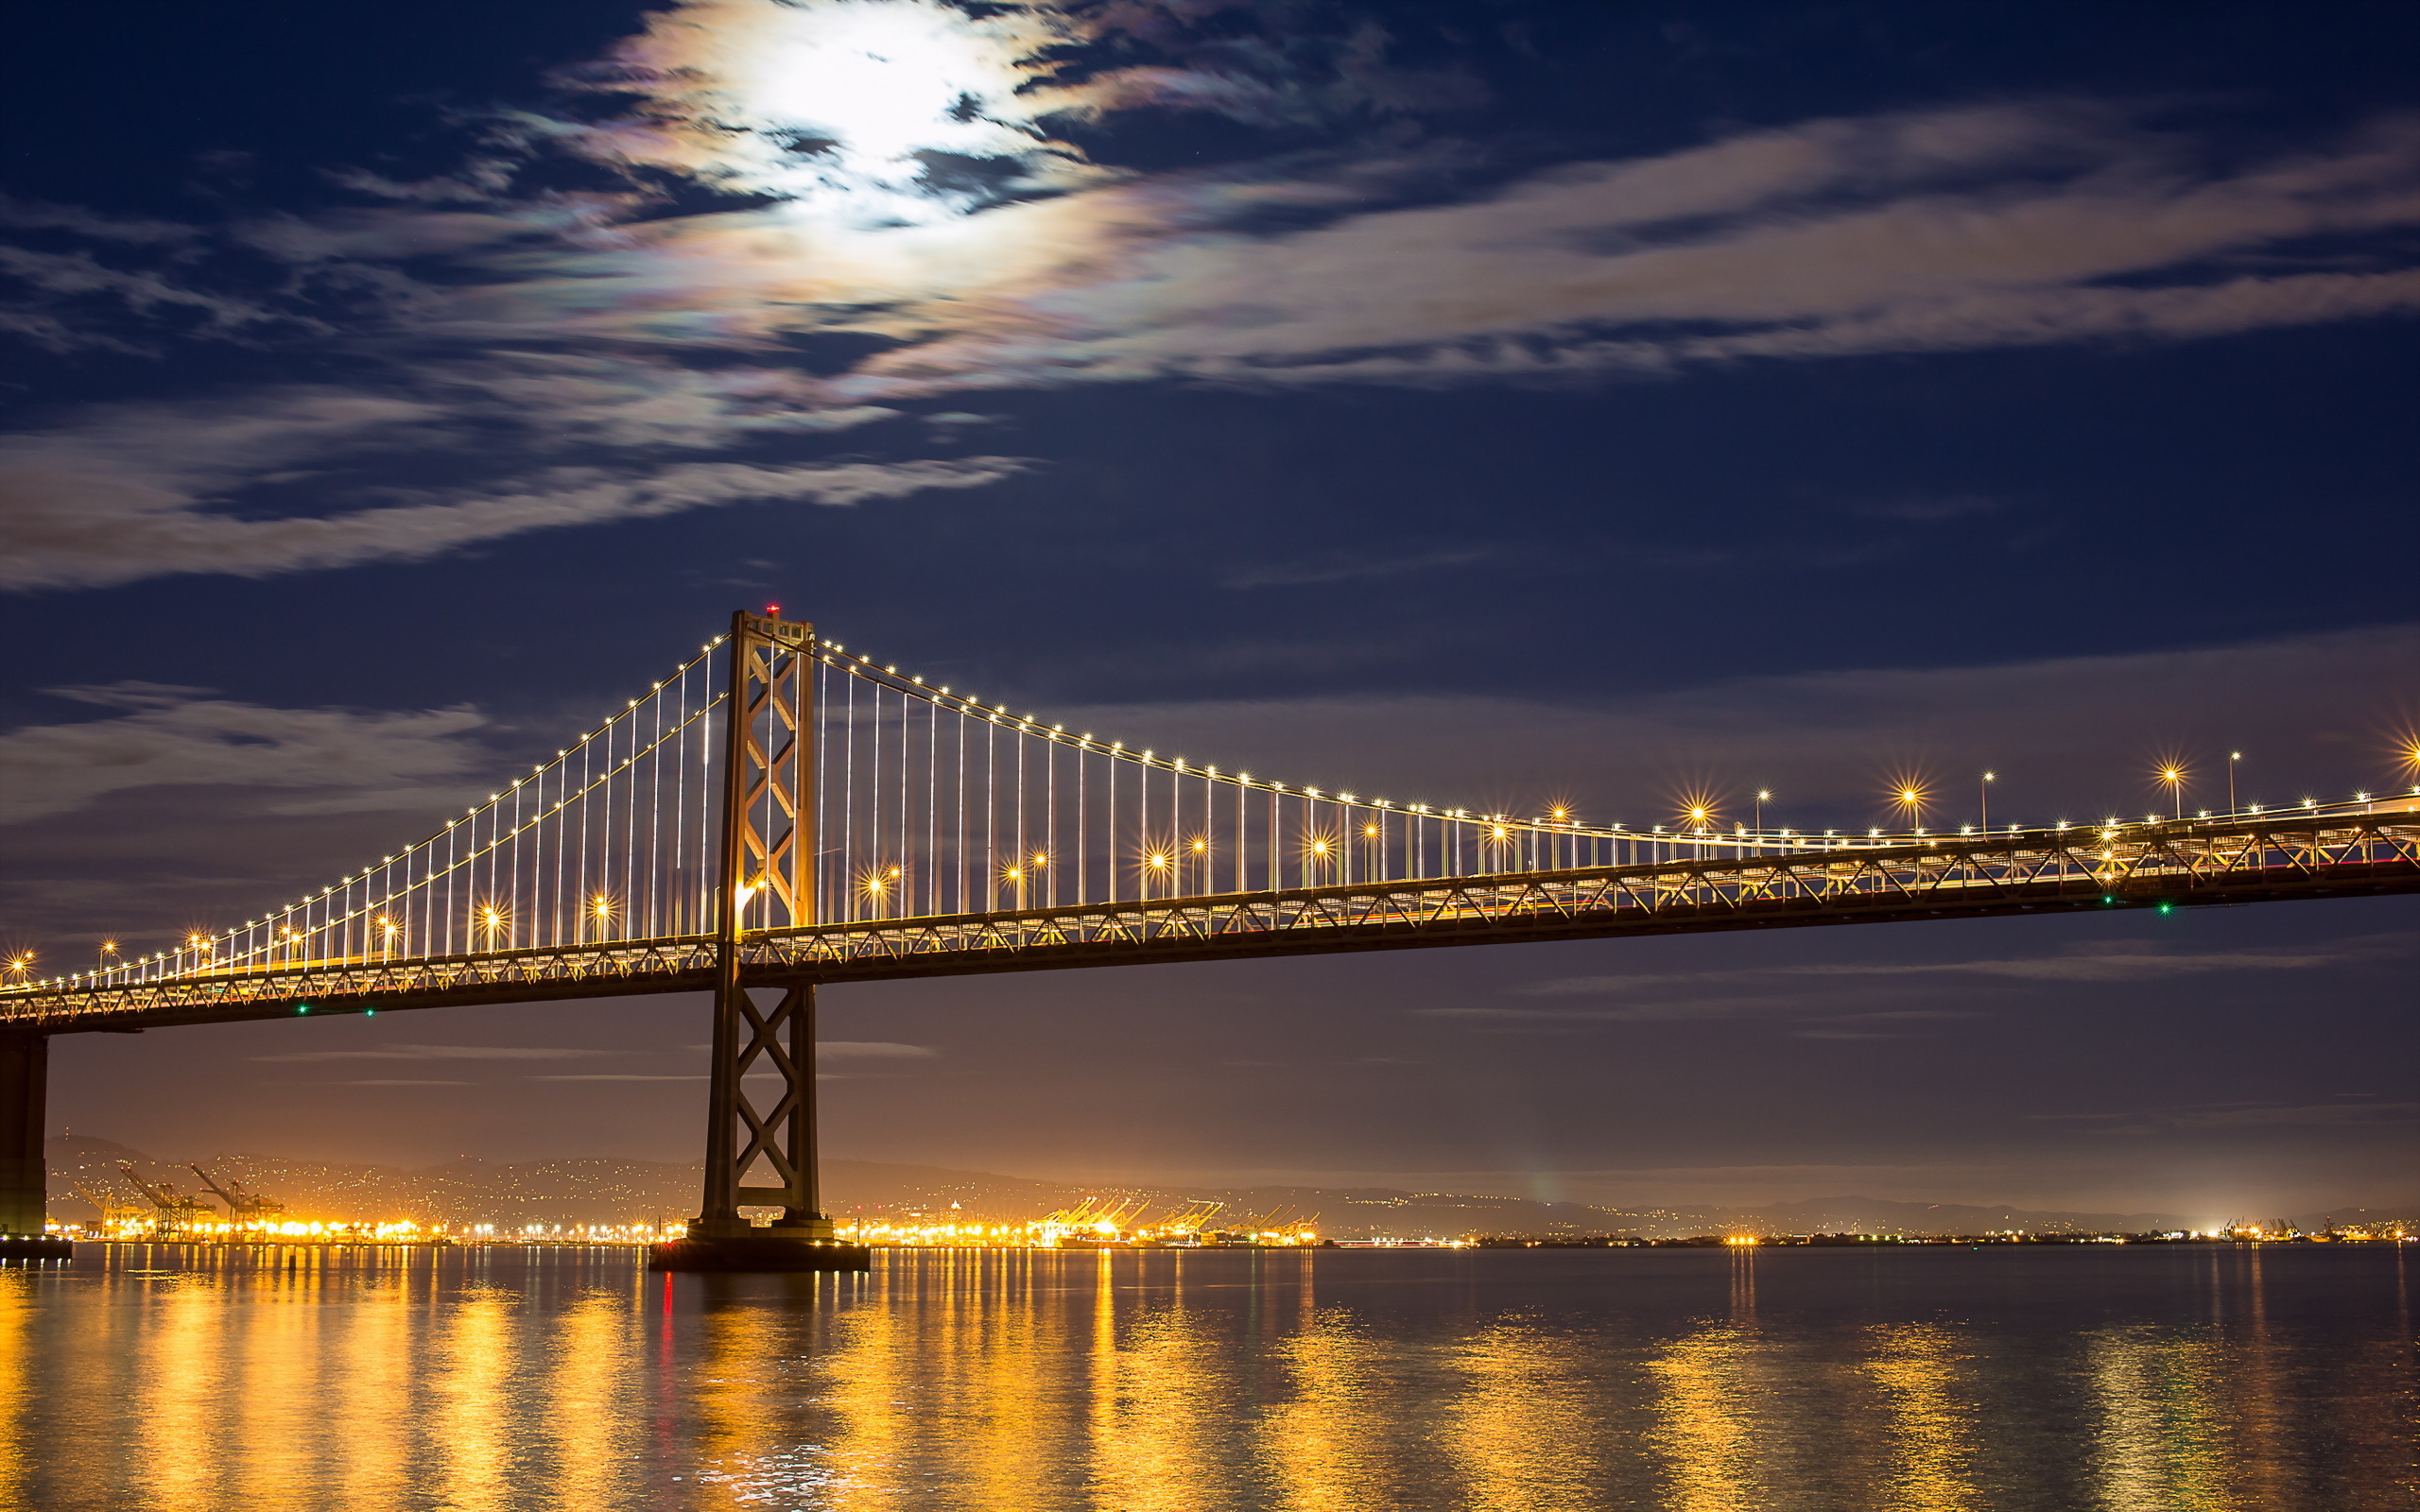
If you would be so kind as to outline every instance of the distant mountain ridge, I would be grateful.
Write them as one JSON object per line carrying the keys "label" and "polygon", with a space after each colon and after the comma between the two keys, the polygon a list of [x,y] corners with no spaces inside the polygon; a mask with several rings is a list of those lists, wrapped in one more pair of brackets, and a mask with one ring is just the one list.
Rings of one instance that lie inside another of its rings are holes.
{"label": "distant mountain ridge", "polygon": [[[1379,1188],[1135,1186],[1073,1183],[908,1163],[827,1160],[822,1164],[825,1203],[836,1216],[1033,1219],[1091,1198],[1143,1198],[1160,1210],[1202,1200],[1221,1201],[1228,1222],[1251,1216],[1311,1219],[1330,1237],[1457,1237],[1474,1233],[1686,1235],[1715,1233],[1966,1233],[2015,1229],[2044,1232],[2164,1231],[2216,1222],[2171,1213],[2038,1211],[2004,1205],[1927,1204],[1852,1196],[1808,1199],[1753,1208],[1703,1207],[1627,1210],[1494,1195],[1419,1193]],[[510,1163],[464,1160],[419,1169],[222,1154],[199,1161],[207,1169],[287,1204],[298,1215],[333,1221],[406,1218],[446,1224],[623,1223],[683,1218],[696,1211],[700,1167],[693,1163],[596,1159]],[[124,1160],[148,1179],[199,1189],[192,1170],[112,1142],[80,1136],[47,1141],[52,1214],[66,1222],[95,1216],[76,1185],[125,1201],[140,1200],[116,1169]],[[2407,1216],[2404,1210],[2345,1209],[2333,1215],[2347,1222]],[[2323,1214],[2308,1214],[2288,1221],[2317,1228]]]}

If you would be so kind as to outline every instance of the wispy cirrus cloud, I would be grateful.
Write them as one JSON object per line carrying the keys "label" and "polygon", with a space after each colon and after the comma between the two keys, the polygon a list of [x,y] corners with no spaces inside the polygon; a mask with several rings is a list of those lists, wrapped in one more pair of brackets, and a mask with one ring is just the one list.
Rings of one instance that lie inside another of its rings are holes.
{"label": "wispy cirrus cloud", "polygon": [[2362,1127],[2420,1124],[2420,1102],[2375,1102],[2259,1106],[2180,1113],[2164,1120],[2171,1126],[2188,1128],[2261,1127]]}
{"label": "wispy cirrus cloud", "polygon": [[2036,1121],[2071,1124],[2083,1134],[2138,1136],[2179,1130],[2272,1130],[2294,1128],[2370,1129],[2420,1124],[2420,1102],[2380,1100],[2361,1094],[2344,1094],[2334,1102],[2295,1104],[2262,1102],[2157,1108],[2117,1112],[2087,1112],[2030,1115]]}
{"label": "wispy cirrus cloud", "polygon": [[0,587],[101,587],[172,572],[211,572],[251,577],[380,561],[413,560],[534,531],[617,520],[649,518],[739,503],[788,502],[845,507],[929,490],[976,488],[1012,475],[1027,464],[1008,457],[769,465],[736,462],[693,462],[653,467],[557,467],[480,487],[379,490],[395,501],[323,514],[297,512],[264,519],[209,508],[201,488],[165,467],[148,472],[94,452],[53,449],[11,472],[6,447],[0,447]]}
{"label": "wispy cirrus cloud", "polygon": [[1884,1039],[1926,1022],[1983,1017],[1984,1006],[1888,1006],[1915,988],[1964,980],[2087,984],[2132,983],[2220,973],[2285,972],[2409,959],[2420,939],[2399,933],[2346,938],[2313,947],[2191,952],[2157,948],[2146,942],[2090,943],[2038,957],[1931,962],[1811,963],[1714,971],[1582,976],[1553,979],[1511,989],[1514,998],[1583,1001],[1579,1003],[1472,1005],[1413,1010],[1426,1017],[1506,1025],[1772,1018],[1821,1022],[1794,1032],[1806,1039]]}
{"label": "wispy cirrus cloud", "polygon": [[60,697],[109,712],[99,718],[18,728],[0,733],[0,824],[15,824],[86,808],[114,794],[163,786],[216,786],[269,790],[286,803],[313,804],[331,794],[348,807],[372,802],[428,807],[430,792],[493,760],[478,739],[488,721],[474,711],[372,712],[339,708],[279,709],[216,696],[210,690],[140,682],[55,690]]}
{"label": "wispy cirrus cloud", "polygon": [[400,1043],[368,1048],[353,1048],[285,1053],[251,1057],[263,1063],[296,1063],[361,1060],[422,1061],[451,1060],[512,1062],[603,1058],[620,1056],[626,1052],[579,1047],[537,1047]]}
{"label": "wispy cirrus cloud", "polygon": [[2031,981],[2112,983],[2141,981],[2231,971],[2290,971],[2395,958],[2412,954],[2413,936],[2397,935],[2347,940],[2314,949],[2277,948],[2192,953],[2158,950],[2142,943],[2118,948],[2072,947],[2059,954],[2041,957],[1912,963],[1815,963],[1757,969],[1750,971],[1563,978],[1514,989],[1528,996],[1625,996],[1667,992],[1678,988],[1756,982],[1915,979],[1969,976]]}
{"label": "wispy cirrus cloud", "polygon": [[819,1059],[907,1059],[934,1057],[940,1053],[930,1047],[900,1042],[875,1041],[818,1041],[814,1049]]}

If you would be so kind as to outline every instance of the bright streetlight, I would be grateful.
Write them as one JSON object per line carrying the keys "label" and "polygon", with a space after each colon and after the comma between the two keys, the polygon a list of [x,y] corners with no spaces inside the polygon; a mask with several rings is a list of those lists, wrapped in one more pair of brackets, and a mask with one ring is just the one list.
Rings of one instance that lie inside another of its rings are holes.
{"label": "bright streetlight", "polygon": [[2172,800],[2172,816],[2181,819],[2182,785],[2187,775],[2180,765],[2172,764],[2162,767],[2157,775],[2159,780],[2169,787]]}
{"label": "bright streetlight", "polygon": [[1919,782],[1906,781],[1892,794],[1893,801],[1909,816],[1912,832],[1921,834],[1923,830],[1923,805],[1927,794]]}

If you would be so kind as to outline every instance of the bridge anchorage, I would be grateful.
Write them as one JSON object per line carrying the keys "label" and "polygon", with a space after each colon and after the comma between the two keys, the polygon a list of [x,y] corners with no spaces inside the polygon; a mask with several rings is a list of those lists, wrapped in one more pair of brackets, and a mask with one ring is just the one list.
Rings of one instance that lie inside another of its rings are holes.
{"label": "bridge anchorage", "polygon": [[714,1000],[705,1174],[699,1216],[650,1262],[665,1269],[856,1269],[869,1263],[821,1211],[816,1160],[815,1017],[819,987],[850,982],[1290,954],[2131,908],[2153,909],[2420,892],[2420,791],[2081,824],[1882,833],[1724,828],[1707,816],[1645,828],[1448,808],[1279,781],[1099,737],[874,662],[797,622],[740,611],[730,628],[601,723],[428,835],[294,902],[96,970],[38,979],[23,959],[0,986],[0,1259],[64,1258],[66,1242],[44,1235],[42,1141],[47,1042],[52,1035],[469,1005],[705,990]]}

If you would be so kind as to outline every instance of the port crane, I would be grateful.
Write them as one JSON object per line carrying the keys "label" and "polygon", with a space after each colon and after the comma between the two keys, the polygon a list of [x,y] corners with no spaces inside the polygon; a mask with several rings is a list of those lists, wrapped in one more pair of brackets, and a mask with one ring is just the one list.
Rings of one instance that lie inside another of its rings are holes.
{"label": "port crane", "polygon": [[143,1206],[120,1200],[104,1186],[96,1188],[76,1180],[71,1185],[79,1197],[91,1204],[96,1211],[101,1230],[105,1233],[122,1220],[129,1219],[143,1211]]}
{"label": "port crane", "polygon": [[238,1228],[259,1226],[272,1216],[287,1211],[285,1205],[256,1193],[247,1191],[232,1178],[222,1183],[197,1164],[189,1164],[187,1168],[193,1170],[208,1189],[227,1205],[231,1218]]}
{"label": "port crane", "polygon": [[155,1232],[163,1237],[182,1232],[197,1222],[216,1218],[217,1212],[206,1203],[185,1194],[171,1183],[147,1181],[130,1162],[120,1161],[118,1167],[128,1181],[151,1202],[156,1211],[154,1222]]}

